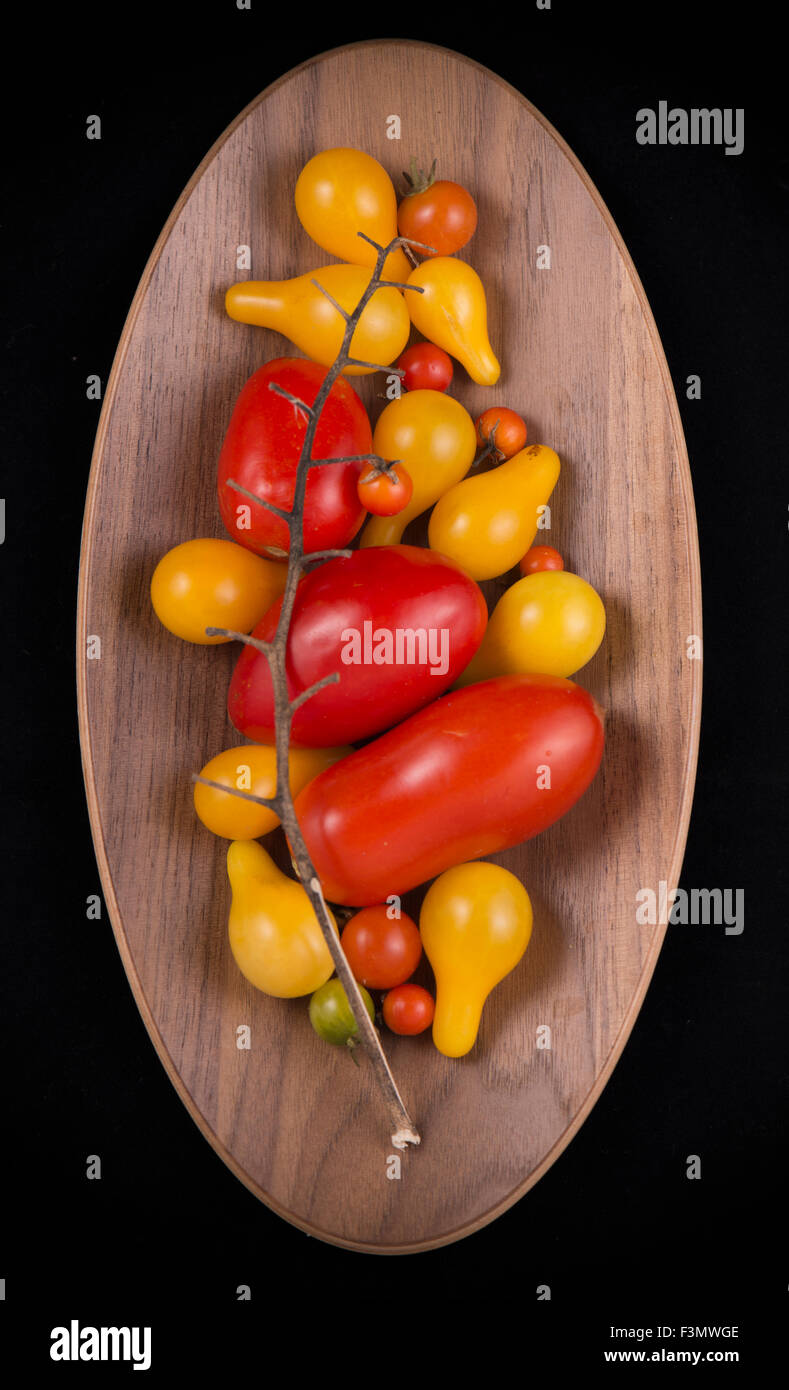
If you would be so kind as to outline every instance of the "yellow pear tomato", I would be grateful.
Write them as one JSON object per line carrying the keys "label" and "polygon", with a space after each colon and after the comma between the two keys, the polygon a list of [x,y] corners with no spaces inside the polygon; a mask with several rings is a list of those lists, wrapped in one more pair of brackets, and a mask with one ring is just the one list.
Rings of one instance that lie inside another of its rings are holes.
{"label": "yellow pear tomato", "polygon": [[413,324],[424,337],[459,360],[473,381],[481,385],[493,385],[498,381],[501,369],[488,338],[486,297],[481,279],[471,266],[451,256],[426,259],[411,273],[407,283],[418,288],[406,293],[406,302]]}
{"label": "yellow pear tomato", "polygon": [[[333,960],[314,910],[304,886],[284,875],[260,844],[253,841],[233,841],[228,850],[227,866],[232,892],[232,902],[229,919],[229,941],[236,964],[247,979],[264,993],[281,998],[291,998],[312,993],[327,981],[333,972]],[[329,910],[330,921],[336,933],[336,921]]]}
{"label": "yellow pear tomato", "polygon": [[442,391],[419,389],[406,393],[386,406],[379,417],[373,436],[373,451],[387,460],[400,460],[411,477],[413,488],[410,500],[404,508],[392,517],[375,516],[366,524],[360,543],[362,547],[398,544],[410,521],[430,507],[439,497],[467,474],[476,453],[476,431],[473,419],[459,401]]}
{"label": "yellow pear tomato", "polygon": [[531,902],[524,886],[511,872],[493,863],[474,861],[447,870],[436,879],[425,896],[420,915],[420,929],[423,947],[435,974],[437,990],[432,1039],[440,1052],[449,1057],[461,1057],[471,1049],[477,1037],[483,1005],[493,988],[518,964],[530,940],[533,918]]}
{"label": "yellow pear tomato", "polygon": [[545,445],[531,445],[491,470],[465,479],[441,496],[431,516],[428,531],[430,547],[453,559],[477,581],[497,577],[516,565],[533,540],[538,528],[541,513],[559,477],[560,461],[555,451]]}
{"label": "yellow pear tomato", "polygon": [[[359,233],[363,233],[381,246],[385,246],[397,236],[397,196],[391,179],[381,164],[366,152],[351,147],[338,147],[323,151],[312,157],[301,171],[295,187],[295,203],[297,214],[305,230],[318,245],[341,260],[368,267],[375,265],[377,251]],[[411,266],[401,248],[396,248],[387,258],[384,268],[384,277],[403,283],[407,280]]]}
{"label": "yellow pear tomato", "polygon": [[[226,293],[225,306],[229,316],[238,321],[276,330],[286,336],[313,361],[326,366],[333,363],[341,348],[346,324],[336,307],[318,288],[319,283],[348,314],[353,313],[370,281],[371,271],[361,266],[347,264],[324,267],[284,281],[244,281],[232,286]],[[357,359],[387,365],[399,355],[407,342],[411,326],[403,294],[394,287],[381,286],[375,291],[365,307],[351,340],[350,354]],[[347,375],[366,375],[375,369],[353,365],[344,369]]]}

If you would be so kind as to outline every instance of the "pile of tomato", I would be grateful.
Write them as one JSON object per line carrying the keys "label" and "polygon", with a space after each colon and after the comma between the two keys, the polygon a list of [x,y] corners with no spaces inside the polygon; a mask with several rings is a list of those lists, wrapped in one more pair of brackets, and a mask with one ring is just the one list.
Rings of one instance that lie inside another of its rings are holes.
{"label": "pile of tomato", "polygon": [[[591,659],[605,635],[604,605],[587,580],[566,570],[557,550],[533,542],[550,524],[550,502],[561,464],[552,447],[527,443],[527,424],[511,407],[492,405],[475,422],[451,390],[457,362],[476,383],[493,387],[501,370],[488,339],[485,288],[473,267],[455,256],[476,232],[477,208],[468,189],[412,168],[401,202],[383,166],[360,150],[319,152],[304,167],[294,188],[296,211],[307,234],[341,262],[283,281],[245,281],[227,290],[226,309],[235,320],[276,329],[305,354],[268,360],[245,383],[232,414],[218,462],[218,504],[230,540],[196,539],[179,544],[159,561],[151,582],[153,608],[166,629],[187,641],[212,645],[242,633],[273,642],[288,571],[289,527],[308,413],[340,348],[347,321],[370,283],[378,252],[398,236],[409,239],[409,254],[394,248],[353,332],[349,364],[333,384],[317,422],[304,498],[303,553],[316,556],[299,581],[288,634],[285,677],[290,701],[337,673],[293,712],[288,773],[298,823],[327,902],[343,909],[342,948],[373,1018],[372,989],[382,996],[382,1020],[396,1034],[418,1034],[433,1024],[433,1041],[445,1056],[463,1056],[474,1045],[485,998],[523,956],[533,927],[529,893],[514,875],[485,859],[551,826],[574,805],[596,774],[604,750],[601,713],[591,696],[569,678]],[[312,1025],[329,1043],[352,1043],[357,1027],[305,888],[278,869],[259,841],[280,825],[273,810],[248,797],[272,798],[276,789],[274,686],[266,654],[246,643],[237,661],[228,692],[228,717],[247,743],[222,750],[205,765],[194,791],[196,812],[207,829],[229,840],[230,946],[241,971],[258,988],[277,997],[309,996]],[[349,378],[390,367],[386,403],[374,427]],[[429,881],[418,924],[401,911],[401,895]],[[513,581],[490,613],[479,583],[512,573]],[[427,547],[403,543],[407,525],[431,509]],[[411,980],[424,952],[434,972],[436,995]]]}

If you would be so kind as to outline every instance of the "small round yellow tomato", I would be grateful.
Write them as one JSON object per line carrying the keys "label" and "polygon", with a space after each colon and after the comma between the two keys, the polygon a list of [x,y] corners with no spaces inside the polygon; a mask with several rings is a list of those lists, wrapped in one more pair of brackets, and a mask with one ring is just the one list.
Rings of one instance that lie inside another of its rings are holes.
{"label": "small round yellow tomato", "polygon": [[492,989],[518,964],[530,940],[533,919],[532,906],[526,889],[511,872],[493,863],[474,861],[447,870],[436,879],[425,896],[420,915],[421,942],[436,977],[437,994],[432,1039],[443,1056],[462,1057],[472,1048],[477,1036],[483,1006]]}
{"label": "small round yellow tomato", "polygon": [[374,516],[366,526],[360,542],[362,547],[397,544],[410,521],[427,509],[444,493],[467,474],[476,453],[476,430],[473,419],[459,401],[442,391],[419,389],[405,393],[386,406],[378,419],[373,436],[373,451],[387,460],[400,460],[411,477],[413,488],[409,503],[393,517]]}
{"label": "small round yellow tomato", "polygon": [[174,547],[159,561],[151,581],[151,600],[157,616],[164,626],[176,636],[200,645],[216,645],[233,639],[206,635],[206,627],[224,628],[248,634],[252,630],[284,590],[287,567],[259,556],[232,541],[206,538],[190,540]]}
{"label": "small round yellow tomato", "polygon": [[[194,802],[197,815],[204,825],[216,835],[239,841],[258,839],[280,825],[279,817],[269,808],[195,781],[194,788]],[[250,794],[272,799],[276,791],[276,752],[273,746],[252,744],[227,749],[210,760],[201,771],[200,776]],[[353,750],[344,748],[289,749],[289,779],[294,798],[314,777]]]}
{"label": "small round yellow tomato", "polygon": [[466,685],[500,675],[536,673],[567,677],[575,673],[589,661],[598,649],[604,636],[606,621],[605,609],[599,595],[587,581],[569,571],[539,571],[518,581],[505,592],[491,615],[481,646],[457,683]]}

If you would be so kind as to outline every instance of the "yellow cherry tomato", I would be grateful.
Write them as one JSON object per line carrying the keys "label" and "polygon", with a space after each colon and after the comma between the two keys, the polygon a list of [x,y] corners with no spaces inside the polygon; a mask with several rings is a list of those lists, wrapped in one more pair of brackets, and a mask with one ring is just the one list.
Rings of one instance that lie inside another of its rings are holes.
{"label": "yellow cherry tomato", "polygon": [[497,865],[475,860],[447,870],[436,879],[425,896],[420,915],[421,942],[436,977],[437,994],[432,1038],[439,1051],[447,1057],[462,1057],[471,1049],[477,1037],[483,1005],[493,988],[518,964],[530,940],[533,919],[532,906],[526,889],[512,873]]}
{"label": "yellow cherry tomato", "polygon": [[373,452],[386,459],[402,461],[414,485],[409,503],[393,517],[372,517],[362,534],[360,545],[364,547],[398,544],[409,523],[434,503],[441,494],[465,477],[474,459],[476,448],[476,432],[473,419],[458,400],[441,391],[422,389],[407,392],[386,406],[378,419],[373,436]]}
{"label": "yellow cherry tomato", "polygon": [[[320,247],[344,261],[372,268],[376,260],[376,250],[357,233],[363,232],[380,246],[385,246],[397,236],[397,198],[393,183],[383,166],[369,154],[351,147],[331,148],[312,157],[301,171],[295,187],[295,207],[304,229]],[[412,266],[399,247],[387,257],[384,268],[386,278],[405,283]]]}
{"label": "yellow cherry tomato", "polygon": [[530,545],[537,531],[542,508],[546,504],[559,477],[560,461],[555,451],[544,445],[531,445],[489,471],[465,479],[441,496],[431,516],[428,531],[430,547],[453,559],[478,581],[497,577],[516,565]]}
{"label": "yellow cherry tomato", "polygon": [[284,590],[287,569],[285,565],[262,558],[234,542],[222,539],[194,539],[173,547],[158,563],[151,581],[151,597],[154,610],[162,624],[176,636],[201,645],[219,644],[233,639],[206,635],[206,627],[224,628],[246,634],[252,630]]}
{"label": "yellow cherry tomato", "polygon": [[[279,998],[291,998],[312,993],[328,980],[334,969],[332,957],[304,886],[283,874],[256,840],[233,841],[228,850],[227,865],[232,892],[232,902],[229,919],[229,940],[234,959],[245,977],[262,992]],[[330,921],[337,932],[336,921],[329,911]]]}
{"label": "yellow cherry tomato", "polygon": [[422,293],[405,290],[406,302],[413,324],[424,337],[459,360],[474,382],[481,385],[493,385],[499,380],[501,368],[488,339],[486,297],[481,279],[471,266],[450,256],[427,259],[411,272],[407,284],[420,287]]}
{"label": "yellow cherry tomato", "polygon": [[537,673],[569,677],[586,664],[598,650],[604,636],[606,621],[605,609],[599,595],[587,581],[569,571],[539,571],[518,581],[504,593],[491,615],[481,646],[458,681],[458,685],[466,685],[500,675]]}
{"label": "yellow cherry tomato", "polygon": [[[234,320],[275,330],[285,335],[313,361],[328,366],[337,358],[347,324],[335,307],[314,282],[323,286],[347,313],[353,313],[371,278],[371,272],[363,267],[349,264],[324,267],[284,281],[244,281],[230,287],[225,296],[226,312]],[[364,309],[350,344],[350,355],[364,361],[387,365],[399,356],[409,337],[411,325],[403,295],[398,289],[382,286],[374,292]],[[374,367],[347,366],[344,372],[349,375],[370,374]]]}
{"label": "yellow cherry tomato", "polygon": [[[195,782],[194,787],[194,802],[196,813],[204,825],[215,834],[233,840],[256,839],[268,833],[280,824],[279,818],[268,808],[232,794]],[[272,798],[276,792],[276,749],[271,745],[251,744],[227,749],[210,760],[201,771],[200,776],[228,787],[261,797]],[[291,790],[294,797],[318,774],[353,750],[348,747],[341,748],[289,749],[289,778]]]}

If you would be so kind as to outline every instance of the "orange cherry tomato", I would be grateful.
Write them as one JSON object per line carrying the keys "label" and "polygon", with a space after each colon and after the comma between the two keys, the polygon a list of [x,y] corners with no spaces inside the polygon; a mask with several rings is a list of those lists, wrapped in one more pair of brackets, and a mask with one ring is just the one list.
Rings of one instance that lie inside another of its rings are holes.
{"label": "orange cherry tomato", "polygon": [[341,934],[341,944],[354,977],[368,988],[389,989],[409,979],[418,965],[422,952],[421,938],[416,923],[404,913],[398,918],[389,918],[387,914],[389,910],[384,904],[363,909],[350,919]]}
{"label": "orange cherry tomato", "polygon": [[563,558],[555,548],[545,545],[532,546],[521,560],[518,567],[522,575],[527,576],[542,571],[560,571],[564,569]]}
{"label": "orange cherry tomato", "polygon": [[395,515],[402,511],[410,501],[413,491],[413,480],[402,463],[398,462],[390,466],[385,472],[373,465],[362,473],[357,484],[359,500],[367,510],[375,515],[387,517]]}
{"label": "orange cherry tomato", "polygon": [[476,421],[478,439],[480,443],[487,444],[491,431],[495,426],[494,444],[497,451],[505,459],[509,459],[522,450],[525,445],[527,436],[527,427],[523,419],[512,409],[501,407],[488,407]]}
{"label": "orange cherry tomato", "polygon": [[[473,235],[477,225],[477,207],[471,194],[458,183],[447,180],[435,180],[435,160],[428,175],[417,170],[415,160],[411,161],[411,175],[406,175],[411,189],[399,204],[397,218],[400,235],[424,244],[413,249],[420,257],[448,256],[465,246]],[[432,250],[425,250],[422,246],[430,246]]]}
{"label": "orange cherry tomato", "polygon": [[435,1001],[428,991],[421,986],[409,983],[400,985],[386,994],[383,1003],[383,1014],[384,1020],[390,1030],[399,1035],[416,1035],[426,1030],[432,1023],[435,1011]]}

